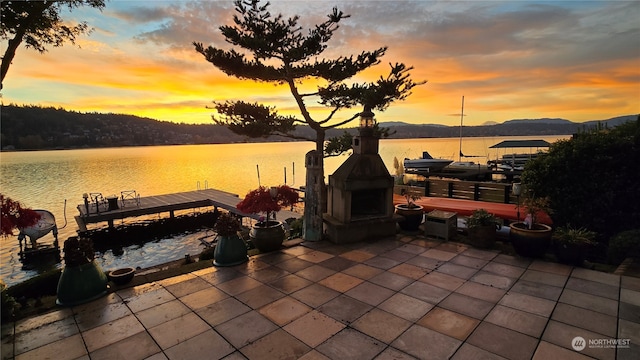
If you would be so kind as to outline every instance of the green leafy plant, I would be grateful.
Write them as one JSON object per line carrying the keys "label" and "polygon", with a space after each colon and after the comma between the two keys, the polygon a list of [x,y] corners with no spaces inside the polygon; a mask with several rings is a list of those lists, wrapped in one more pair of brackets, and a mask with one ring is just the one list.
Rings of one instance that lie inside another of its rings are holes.
{"label": "green leafy plant", "polygon": [[0,305],[1,307],[1,316],[3,321],[9,320],[13,319],[15,310],[18,306],[18,304],[13,297],[9,295],[7,291],[6,286],[4,282],[0,281],[1,301]]}
{"label": "green leafy plant", "polygon": [[411,187],[407,187],[402,189],[401,190],[401,195],[405,198],[406,202],[406,206],[409,208],[419,208],[420,206],[416,204],[415,205],[415,201],[420,199],[421,197],[420,191]]}
{"label": "green leafy plant", "polygon": [[556,228],[553,234],[552,238],[555,243],[559,244],[594,245],[596,244],[595,239],[597,234],[584,228],[575,228],[569,225]]}
{"label": "green leafy plant", "polygon": [[530,194],[524,197],[523,204],[526,212],[530,217],[530,222],[528,225],[529,229],[533,228],[538,222],[538,217],[540,213],[545,212],[549,214],[553,213],[550,207],[550,201],[549,197],[538,197],[532,194]]}
{"label": "green leafy plant", "polygon": [[609,241],[609,245],[607,253],[607,256],[610,263],[617,264],[621,263],[626,257],[640,257],[640,229],[634,229],[632,230],[624,231],[616,235]]}
{"label": "green leafy plant", "polygon": [[493,225],[497,229],[501,228],[501,221],[496,217],[492,214],[488,212],[484,209],[477,209],[473,211],[472,215],[467,218],[466,223],[467,228],[473,228],[485,226],[489,226]]}
{"label": "green leafy plant", "polygon": [[235,216],[229,213],[221,213],[217,218],[214,227],[214,231],[220,236],[229,236],[236,235],[241,228],[240,220]]}

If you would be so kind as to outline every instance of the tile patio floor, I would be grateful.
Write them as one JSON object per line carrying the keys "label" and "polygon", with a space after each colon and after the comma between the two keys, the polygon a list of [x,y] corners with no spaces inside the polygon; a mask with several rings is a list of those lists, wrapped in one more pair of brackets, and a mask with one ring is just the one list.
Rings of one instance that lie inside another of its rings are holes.
{"label": "tile patio floor", "polygon": [[[90,303],[2,325],[2,359],[9,359],[231,359],[549,359],[640,359],[640,278],[614,275],[537,260],[530,260],[472,248],[453,242],[446,243],[400,234],[394,238],[375,242],[338,246],[326,242],[308,243],[250,259],[248,263],[230,268],[209,268],[156,282],[117,291]],[[615,349],[604,342],[614,339],[628,341],[628,347]],[[572,341],[576,336],[585,339],[583,351],[572,350]]]}

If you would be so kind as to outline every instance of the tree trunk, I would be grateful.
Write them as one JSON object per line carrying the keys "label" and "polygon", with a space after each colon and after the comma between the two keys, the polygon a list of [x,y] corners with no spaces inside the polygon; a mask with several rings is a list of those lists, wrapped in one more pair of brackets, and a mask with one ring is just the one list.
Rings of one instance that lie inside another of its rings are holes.
{"label": "tree trunk", "polygon": [[3,82],[12,61],[15,56],[16,51],[18,47],[22,41],[22,38],[25,32],[25,29],[21,29],[16,35],[16,36],[8,41],[8,46],[3,57],[2,56],[2,61],[0,67],[1,74],[0,83],[0,90],[3,86]]}

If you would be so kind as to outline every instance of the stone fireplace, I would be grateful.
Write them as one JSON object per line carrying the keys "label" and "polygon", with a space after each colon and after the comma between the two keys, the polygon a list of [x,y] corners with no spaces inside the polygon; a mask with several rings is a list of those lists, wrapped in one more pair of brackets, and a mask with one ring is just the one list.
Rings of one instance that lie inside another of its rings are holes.
{"label": "stone fireplace", "polygon": [[359,136],[354,137],[353,144],[353,154],[330,176],[327,191],[327,213],[323,215],[325,233],[332,242],[339,243],[348,243],[377,238],[392,236],[396,231],[396,222],[394,218],[393,195],[394,181],[378,153],[378,139],[375,135],[373,113],[366,109],[361,115],[361,125],[359,129]]}

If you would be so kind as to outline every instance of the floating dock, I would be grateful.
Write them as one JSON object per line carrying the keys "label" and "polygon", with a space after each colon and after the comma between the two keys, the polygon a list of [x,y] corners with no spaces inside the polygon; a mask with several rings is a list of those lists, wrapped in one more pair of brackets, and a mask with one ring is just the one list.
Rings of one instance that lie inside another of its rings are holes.
{"label": "floating dock", "polygon": [[[246,214],[238,210],[236,206],[241,200],[237,194],[214,189],[200,190],[128,199],[107,198],[108,202],[98,204],[91,202],[87,204],[81,204],[76,207],[80,213],[75,219],[80,231],[87,231],[87,224],[107,222],[111,228],[114,220],[140,216],[157,214],[167,212],[173,217],[175,211],[208,207],[220,208],[243,217],[249,217],[257,220],[262,215],[258,214]],[[283,210],[277,213],[278,218],[285,219],[292,217],[298,218],[302,215],[291,211]]]}

